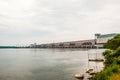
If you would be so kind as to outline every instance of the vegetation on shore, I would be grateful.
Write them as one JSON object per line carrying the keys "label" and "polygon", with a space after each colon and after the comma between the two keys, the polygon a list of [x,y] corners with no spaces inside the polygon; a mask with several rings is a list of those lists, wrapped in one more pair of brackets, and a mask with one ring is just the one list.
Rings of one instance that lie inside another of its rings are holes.
{"label": "vegetation on shore", "polygon": [[105,66],[103,70],[103,71],[100,72],[94,76],[92,80],[120,80],[120,75],[119,77],[120,73],[120,34],[116,36],[112,39],[107,42],[107,44],[105,44],[105,47],[111,49],[109,50],[105,50],[107,51],[103,52],[103,54],[105,58],[104,66]]}
{"label": "vegetation on shore", "polygon": [[119,34],[112,39],[107,42],[104,47],[112,50],[116,50],[119,46],[120,48],[120,34]]}

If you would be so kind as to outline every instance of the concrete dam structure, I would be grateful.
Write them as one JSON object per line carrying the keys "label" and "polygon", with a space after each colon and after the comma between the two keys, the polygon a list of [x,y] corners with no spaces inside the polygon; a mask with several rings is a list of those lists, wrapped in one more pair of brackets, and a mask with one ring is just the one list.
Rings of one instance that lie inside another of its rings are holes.
{"label": "concrete dam structure", "polygon": [[36,48],[95,48],[96,47],[95,44],[95,40],[83,40],[79,41],[75,41],[63,42],[53,43],[43,44],[37,45],[39,44],[33,44],[29,47]]}
{"label": "concrete dam structure", "polygon": [[104,44],[106,44],[108,40],[109,40],[116,36],[117,34],[118,33],[104,34],[101,35],[100,33],[96,33],[98,34],[95,34],[95,39],[87,40],[72,41],[64,42],[53,43],[43,44],[37,44],[35,43],[30,45],[29,48],[103,48],[104,46]]}

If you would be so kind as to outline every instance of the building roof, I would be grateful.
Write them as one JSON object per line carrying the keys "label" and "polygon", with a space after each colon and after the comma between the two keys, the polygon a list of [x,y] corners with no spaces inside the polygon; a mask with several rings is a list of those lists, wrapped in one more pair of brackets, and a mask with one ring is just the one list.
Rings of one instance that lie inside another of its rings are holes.
{"label": "building roof", "polygon": [[113,37],[117,35],[117,33],[112,33],[110,34],[106,34],[98,36],[97,38],[102,38],[109,37]]}

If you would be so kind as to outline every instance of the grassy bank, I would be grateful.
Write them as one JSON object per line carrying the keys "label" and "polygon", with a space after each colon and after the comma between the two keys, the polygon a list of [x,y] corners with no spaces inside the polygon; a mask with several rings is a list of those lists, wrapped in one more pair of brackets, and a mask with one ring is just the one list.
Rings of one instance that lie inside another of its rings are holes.
{"label": "grassy bank", "polygon": [[120,35],[115,36],[113,39],[112,39],[108,41],[108,42],[105,46],[111,50],[105,50],[107,51],[103,52],[103,54],[105,58],[104,66],[105,66],[102,72],[99,73],[94,76],[92,80],[120,80]]}

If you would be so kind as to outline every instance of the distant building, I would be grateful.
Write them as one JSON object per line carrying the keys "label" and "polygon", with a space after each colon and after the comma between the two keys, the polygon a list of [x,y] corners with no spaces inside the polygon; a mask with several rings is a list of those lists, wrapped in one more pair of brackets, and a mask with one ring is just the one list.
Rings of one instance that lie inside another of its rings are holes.
{"label": "distant building", "polygon": [[116,33],[108,34],[100,35],[102,34],[98,33],[96,34],[95,35],[95,39],[85,40],[74,41],[62,42],[53,43],[43,44],[37,44],[35,43],[30,45],[30,48],[98,48],[96,47],[100,48],[103,48],[104,44],[108,42],[107,41],[111,39],[117,35]]}
{"label": "distant building", "polygon": [[116,33],[111,33],[113,34],[108,34],[100,35],[102,34],[97,35],[95,34],[96,37],[95,42],[98,47],[101,48],[103,47],[106,42],[107,44],[107,41],[111,39],[117,35]]}
{"label": "distant building", "polygon": [[64,42],[53,43],[45,44],[41,44],[41,47],[44,48],[95,48],[94,40],[82,40],[78,41],[74,41]]}

